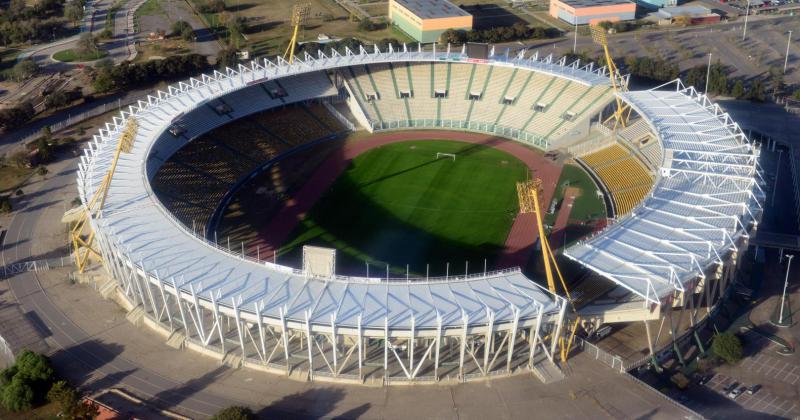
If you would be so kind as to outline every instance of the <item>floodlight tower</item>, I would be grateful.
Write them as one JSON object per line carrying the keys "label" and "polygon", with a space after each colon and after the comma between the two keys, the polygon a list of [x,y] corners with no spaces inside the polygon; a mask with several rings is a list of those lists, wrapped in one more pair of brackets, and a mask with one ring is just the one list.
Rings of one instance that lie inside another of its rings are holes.
{"label": "floodlight tower", "polygon": [[[135,118],[129,117],[118,142],[112,162],[100,185],[91,198],[84,211],[70,231],[70,235],[78,269],[80,273],[84,272],[88,262],[90,254],[94,254],[98,259],[102,260],[101,254],[93,245],[95,234],[88,220],[93,216],[98,215],[102,211],[117,164],[122,153],[129,153],[133,145],[138,126]],[[83,231],[88,229],[88,234],[84,240]]]}
{"label": "floodlight tower", "polygon": [[[537,178],[521,182],[516,184],[520,209],[520,214],[533,213],[536,221],[548,288],[552,294],[557,294],[554,273],[557,276],[569,302],[575,313],[575,307],[568,289],[558,266],[544,230],[543,220],[539,198],[541,192],[542,180]],[[568,342],[564,344],[563,339],[554,337],[553,339],[562,339],[561,352],[562,361],[566,361],[572,343],[581,317],[576,316]]]}
{"label": "floodlight tower", "polygon": [[[627,120],[630,114],[629,106],[624,103],[618,94],[628,90],[627,84],[623,78],[619,77],[619,70],[615,64],[609,50],[607,37],[604,29],[599,26],[590,26],[592,38],[595,43],[602,46],[604,51],[607,66],[612,87],[614,91],[617,108],[614,114],[603,122],[607,122],[613,117],[615,121],[614,126],[615,131],[620,124],[623,128],[627,126]],[[627,116],[624,112],[628,111]]]}
{"label": "floodlight tower", "polygon": [[291,18],[291,24],[293,27],[293,33],[286,50],[284,57],[289,63],[293,62],[295,46],[297,43],[297,37],[299,28],[304,22],[309,12],[310,4],[308,3],[298,3],[293,6]]}

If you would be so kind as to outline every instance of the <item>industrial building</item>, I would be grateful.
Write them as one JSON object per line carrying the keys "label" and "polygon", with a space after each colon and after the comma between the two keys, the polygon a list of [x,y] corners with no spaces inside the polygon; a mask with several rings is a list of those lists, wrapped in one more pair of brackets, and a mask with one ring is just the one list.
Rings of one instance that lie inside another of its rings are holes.
{"label": "industrial building", "polygon": [[697,5],[686,6],[666,7],[662,8],[655,12],[648,15],[648,19],[657,21],[659,25],[666,25],[680,23],[691,25],[700,24],[718,23],[721,19],[720,15],[712,12],[712,10],[706,7]]}
{"label": "industrial building", "polygon": [[443,32],[449,29],[472,30],[473,16],[447,0],[389,0],[389,19],[391,23],[417,41],[425,43],[437,41]]}
{"label": "industrial building", "polygon": [[604,21],[609,21],[614,22],[631,20],[635,19],[636,11],[636,4],[627,0],[551,0],[550,5],[550,15],[571,24],[594,24]]}

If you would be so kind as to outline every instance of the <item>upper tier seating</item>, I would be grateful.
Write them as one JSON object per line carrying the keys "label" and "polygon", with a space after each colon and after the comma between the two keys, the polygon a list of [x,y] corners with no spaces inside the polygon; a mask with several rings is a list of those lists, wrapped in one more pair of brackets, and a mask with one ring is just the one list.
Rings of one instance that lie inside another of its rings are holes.
{"label": "upper tier seating", "polygon": [[[376,125],[413,120],[443,120],[482,123],[491,127],[495,125],[516,129],[553,141],[564,135],[580,121],[596,113],[612,99],[611,89],[607,86],[589,87],[580,83],[523,69],[465,63],[435,63],[380,64],[357,65],[340,71],[370,121]],[[401,92],[411,93],[410,97],[401,97]],[[533,109],[538,104],[542,105],[541,109]]]}

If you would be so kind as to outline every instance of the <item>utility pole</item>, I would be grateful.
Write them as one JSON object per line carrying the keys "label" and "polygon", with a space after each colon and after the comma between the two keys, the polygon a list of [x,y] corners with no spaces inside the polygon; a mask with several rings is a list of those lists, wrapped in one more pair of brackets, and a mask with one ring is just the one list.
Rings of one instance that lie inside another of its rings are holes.
{"label": "utility pole", "polygon": [[708,61],[705,88],[705,93],[706,97],[708,93],[708,89],[710,78],[710,70],[712,55],[710,51]]}
{"label": "utility pole", "polygon": [[786,51],[784,66],[783,70],[783,74],[787,74],[786,73],[788,62],[788,58],[790,47],[791,40],[792,30],[788,30],[788,35]]}
{"label": "utility pole", "polygon": [[[575,26],[574,33],[575,31],[574,37],[573,50],[573,54],[576,54],[577,46],[578,29],[578,25],[577,16],[575,15],[574,14]],[[784,72],[785,74],[785,70],[784,68]]]}
{"label": "utility pole", "polygon": [[793,254],[787,254],[786,257],[788,259],[787,268],[784,287],[783,292],[781,299],[781,305],[777,325],[784,326],[784,310],[786,295],[791,264],[791,262],[794,256]]}
{"label": "utility pole", "polygon": [[777,183],[780,170],[780,166],[782,154],[782,149],[778,149],[778,151],[779,155],[777,164],[775,177],[772,194],[771,202],[771,206],[774,207],[775,196],[777,195]]}
{"label": "utility pole", "polygon": [[746,37],[747,25],[749,14],[750,4],[750,0],[748,0],[747,3],[746,13],[745,18],[744,24],[742,41],[744,41]]}

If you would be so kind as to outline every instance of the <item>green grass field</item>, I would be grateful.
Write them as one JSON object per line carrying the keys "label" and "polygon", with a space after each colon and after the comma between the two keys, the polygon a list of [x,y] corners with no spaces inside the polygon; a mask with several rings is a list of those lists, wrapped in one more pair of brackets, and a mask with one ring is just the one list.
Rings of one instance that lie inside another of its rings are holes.
{"label": "green grass field", "polygon": [[[450,273],[464,273],[466,260],[470,262],[471,272],[482,271],[484,258],[488,259],[490,269],[493,260],[502,249],[518,208],[515,183],[526,178],[527,170],[524,164],[509,154],[487,147],[459,142],[434,140],[396,143],[371,150],[357,157],[294,230],[280,252],[284,262],[299,264],[302,245],[307,244],[337,248],[337,272],[363,276],[366,269],[365,261],[371,261],[373,275],[384,275],[387,262],[394,274],[405,273],[407,263],[412,273],[424,274],[429,263],[431,276],[444,274],[447,261],[451,264]],[[434,159],[437,152],[458,154],[456,160],[446,158]]]}
{"label": "green grass field", "polygon": [[[602,199],[597,197],[595,192],[597,188],[589,175],[581,168],[575,165],[565,164],[563,168],[557,184],[557,188],[553,198],[562,203],[565,189],[569,186],[579,188],[583,194],[575,199],[570,216],[570,220],[587,220],[597,218],[602,218],[606,216],[605,205]],[[554,223],[557,213],[545,216],[545,223],[550,224]]]}

